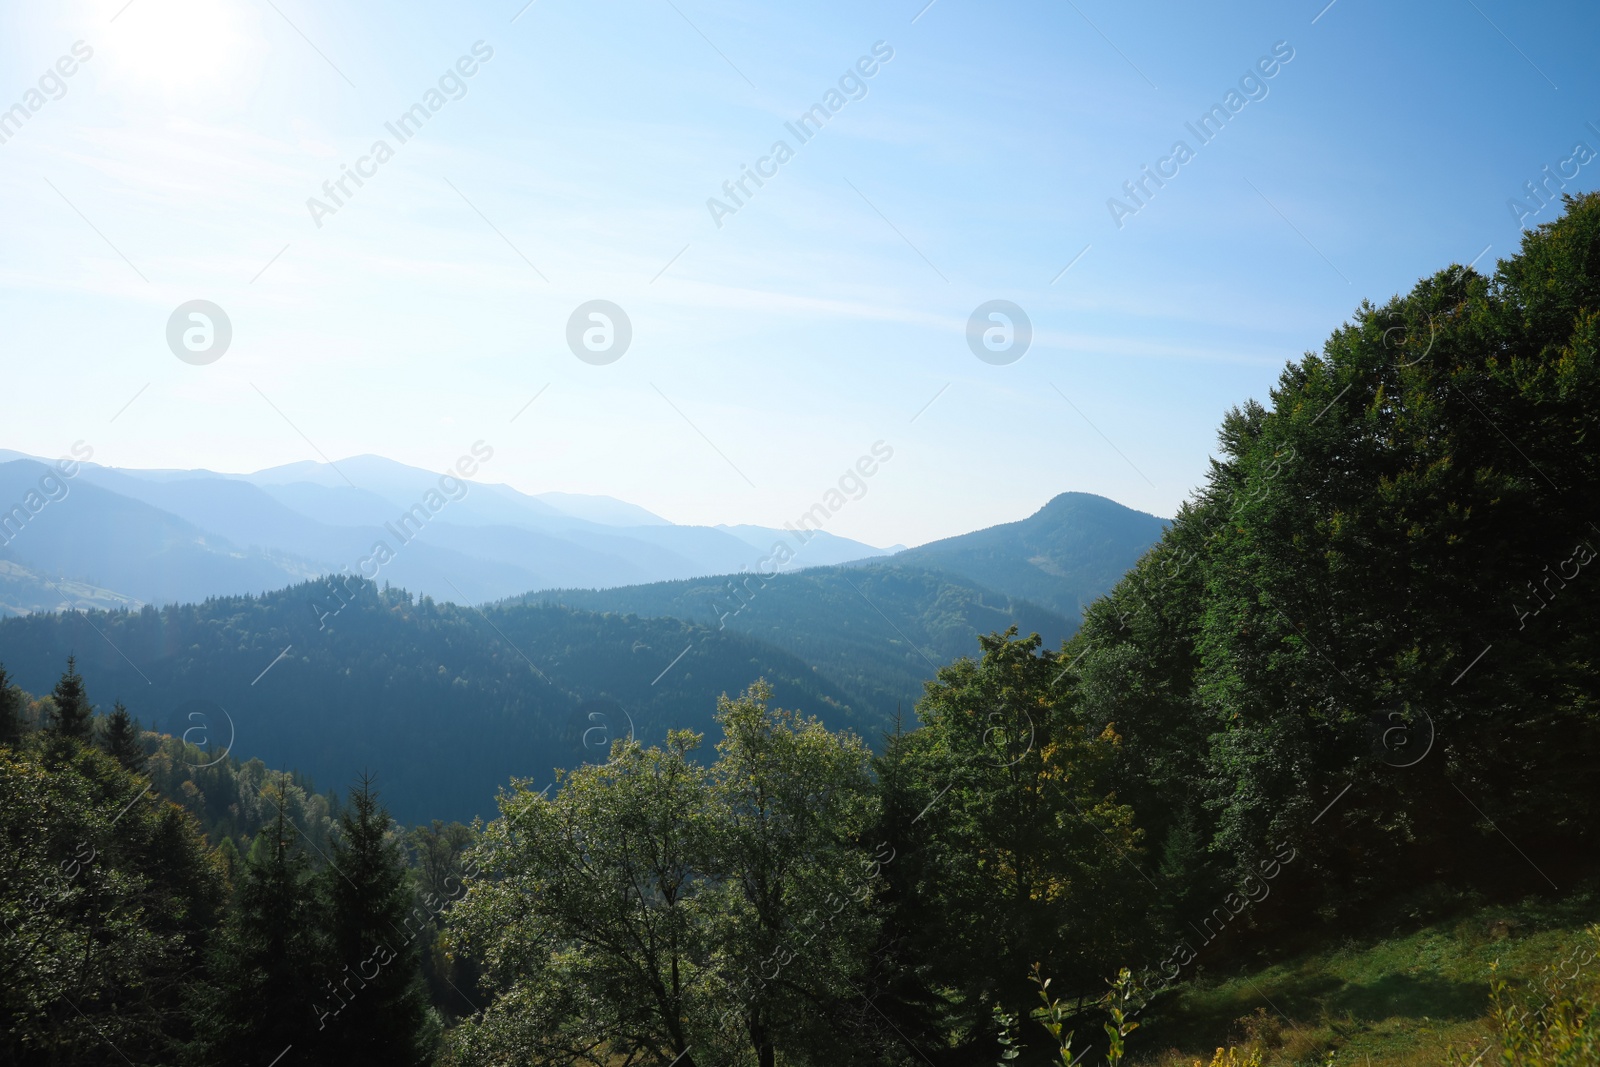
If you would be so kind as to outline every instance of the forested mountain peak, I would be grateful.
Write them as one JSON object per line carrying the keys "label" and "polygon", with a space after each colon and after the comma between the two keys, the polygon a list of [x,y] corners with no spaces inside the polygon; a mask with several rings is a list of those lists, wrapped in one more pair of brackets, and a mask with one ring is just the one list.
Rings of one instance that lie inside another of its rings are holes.
{"label": "forested mountain peak", "polygon": [[894,564],[924,567],[960,575],[980,585],[1039,603],[1075,621],[1086,605],[1103,593],[1160,534],[1169,521],[1135,510],[1096,494],[1064,491],[1027,518],[928,543],[894,555]]}

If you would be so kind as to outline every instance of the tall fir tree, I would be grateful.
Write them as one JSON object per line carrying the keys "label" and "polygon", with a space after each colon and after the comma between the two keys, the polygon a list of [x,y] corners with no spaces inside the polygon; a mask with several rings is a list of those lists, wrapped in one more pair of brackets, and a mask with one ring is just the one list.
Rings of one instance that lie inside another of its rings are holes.
{"label": "tall fir tree", "polygon": [[278,1067],[323,1063],[327,1020],[319,1020],[314,1004],[330,970],[324,911],[307,858],[297,846],[281,788],[276,799],[276,818],[256,839],[243,866],[234,909],[214,945],[211,960],[211,995],[199,1011],[203,1027],[195,1063],[270,1062],[279,1055]]}
{"label": "tall fir tree", "polygon": [[88,699],[83,678],[76,670],[75,656],[69,656],[66,670],[61,676],[52,692],[55,708],[51,729],[58,737],[86,742],[90,739],[92,707]]}
{"label": "tall fir tree", "polygon": [[330,946],[333,954],[332,974],[319,995],[318,1015],[324,1015],[331,1061],[350,1066],[409,1067],[430,1063],[440,1033],[436,1017],[429,1009],[418,944],[432,929],[432,915],[417,905],[400,844],[389,838],[390,816],[379,803],[371,775],[363,774],[340,821],[342,830],[321,878],[329,905]]}
{"label": "tall fir tree", "polygon": [[119,699],[114,704],[106,725],[105,740],[106,751],[124,768],[135,773],[142,771],[147,757],[140,739],[140,731],[137,723]]}

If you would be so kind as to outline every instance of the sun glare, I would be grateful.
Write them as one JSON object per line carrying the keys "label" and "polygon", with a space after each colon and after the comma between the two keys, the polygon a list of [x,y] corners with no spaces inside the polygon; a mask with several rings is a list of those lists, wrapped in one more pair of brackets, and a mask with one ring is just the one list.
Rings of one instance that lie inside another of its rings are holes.
{"label": "sun glare", "polygon": [[132,0],[115,18],[105,38],[107,56],[118,75],[134,85],[176,91],[215,87],[224,84],[241,59],[247,45],[246,28],[250,19],[236,4],[217,0]]}

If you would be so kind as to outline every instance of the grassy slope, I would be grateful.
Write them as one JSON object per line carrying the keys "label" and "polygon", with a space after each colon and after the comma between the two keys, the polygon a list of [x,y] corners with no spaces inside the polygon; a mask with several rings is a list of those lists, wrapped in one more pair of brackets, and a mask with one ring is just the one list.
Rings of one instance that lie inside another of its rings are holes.
{"label": "grassy slope", "polygon": [[1418,1067],[1445,1064],[1447,1048],[1478,1050],[1488,1037],[1488,992],[1496,960],[1500,974],[1515,984],[1540,979],[1586,937],[1584,927],[1600,918],[1600,894],[1589,892],[1556,902],[1533,900],[1516,905],[1479,908],[1410,933],[1378,940],[1348,941],[1336,949],[1310,953],[1249,974],[1208,976],[1148,1010],[1143,1027],[1130,1038],[1131,1061],[1144,1065],[1189,1065],[1223,1044],[1243,1045],[1253,1034],[1266,1039],[1265,1065],[1324,1064],[1328,1049],[1337,1050],[1337,1064],[1365,1067]]}

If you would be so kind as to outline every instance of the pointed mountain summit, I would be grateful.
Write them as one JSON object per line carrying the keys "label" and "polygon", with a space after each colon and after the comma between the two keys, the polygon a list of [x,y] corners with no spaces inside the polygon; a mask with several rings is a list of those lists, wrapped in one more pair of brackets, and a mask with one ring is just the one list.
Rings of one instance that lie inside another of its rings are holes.
{"label": "pointed mountain summit", "polygon": [[1114,585],[1146,549],[1158,539],[1169,520],[1135,510],[1093,493],[1068,492],[1057,495],[1029,518],[923,544],[892,556],[893,564],[919,567],[951,574],[1018,599],[1030,601],[1076,620],[1085,606]]}

